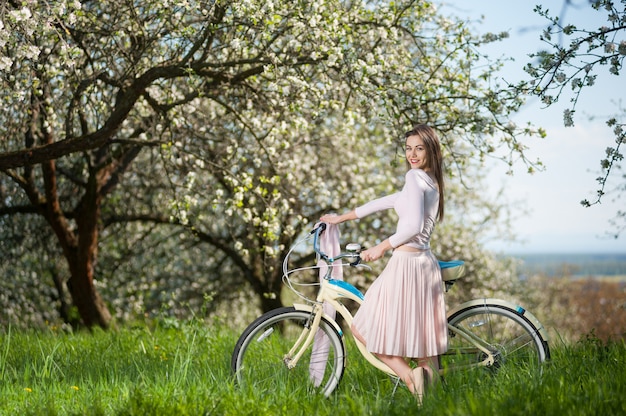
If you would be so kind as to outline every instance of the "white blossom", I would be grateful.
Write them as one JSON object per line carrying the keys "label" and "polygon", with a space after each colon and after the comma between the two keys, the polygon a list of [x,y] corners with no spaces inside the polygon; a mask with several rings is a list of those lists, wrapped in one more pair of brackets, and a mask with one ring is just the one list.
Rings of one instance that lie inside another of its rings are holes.
{"label": "white blossom", "polygon": [[573,118],[573,113],[575,112],[569,109],[565,109],[563,114],[564,124],[567,127],[573,126],[574,125]]}
{"label": "white blossom", "polygon": [[0,71],[5,71],[9,69],[13,63],[13,61],[11,58],[4,56],[0,56]]}
{"label": "white blossom", "polygon": [[32,16],[30,9],[26,7],[22,7],[21,9],[17,10],[10,10],[9,15],[17,22],[19,22],[27,20],[31,18]]}

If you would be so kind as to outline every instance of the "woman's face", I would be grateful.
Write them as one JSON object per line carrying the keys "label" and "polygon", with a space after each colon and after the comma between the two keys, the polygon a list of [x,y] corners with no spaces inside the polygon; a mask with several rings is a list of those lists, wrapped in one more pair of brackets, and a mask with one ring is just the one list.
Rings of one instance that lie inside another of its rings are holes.
{"label": "woman's face", "polygon": [[426,147],[422,138],[418,136],[414,135],[406,138],[405,147],[405,153],[407,161],[412,169],[416,169],[419,168],[425,171],[429,170]]}

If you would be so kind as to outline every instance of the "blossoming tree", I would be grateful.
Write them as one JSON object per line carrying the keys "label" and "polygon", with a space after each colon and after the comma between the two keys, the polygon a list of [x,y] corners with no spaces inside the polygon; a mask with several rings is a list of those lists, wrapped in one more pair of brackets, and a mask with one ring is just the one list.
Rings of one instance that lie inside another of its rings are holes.
{"label": "blossoming tree", "polygon": [[[181,271],[187,263],[206,266],[216,284],[214,293],[248,284],[259,297],[263,310],[280,305],[281,274],[280,265],[288,245],[325,211],[353,206],[398,186],[403,170],[394,156],[404,130],[417,122],[428,123],[440,131],[451,176],[458,178],[473,169],[476,162],[496,153],[509,163],[524,156],[523,135],[542,134],[528,126],[516,126],[507,117],[518,109],[522,99],[499,86],[492,77],[500,62],[478,66],[480,44],[499,39],[495,34],[477,39],[461,21],[445,19],[428,1],[361,1],[213,0],[77,1],[8,0],[0,8],[0,85],[3,103],[0,114],[0,218],[17,215],[36,215],[47,226],[40,231],[54,237],[67,264],[67,288],[85,326],[109,326],[114,299],[104,300],[99,289],[113,283],[121,268],[113,248],[136,246],[160,224],[184,238],[161,245],[179,258]],[[364,221],[355,232],[372,241],[390,229]],[[165,271],[175,269],[173,262],[163,266],[154,244],[151,251],[135,253]],[[452,231],[445,246],[449,255],[471,244]],[[131,275],[157,293],[156,277]],[[65,289],[62,273],[52,276],[60,293]],[[450,195],[451,207],[464,191],[460,186]],[[192,277],[175,282],[181,287],[194,282]]]}

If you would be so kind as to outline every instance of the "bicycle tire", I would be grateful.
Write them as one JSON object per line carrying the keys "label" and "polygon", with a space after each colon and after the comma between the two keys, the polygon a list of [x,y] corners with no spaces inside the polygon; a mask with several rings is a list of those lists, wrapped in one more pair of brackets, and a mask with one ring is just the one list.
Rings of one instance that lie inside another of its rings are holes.
{"label": "bicycle tire", "polygon": [[[550,351],[546,340],[544,340],[538,328],[520,312],[505,306],[496,304],[483,304],[466,307],[448,317],[448,324],[460,329],[481,340],[489,351],[493,353],[495,361],[489,367],[498,369],[504,365],[513,365],[530,369],[541,368],[541,364],[550,358]],[[488,355],[476,348],[475,344],[465,339],[453,331],[449,330],[448,352],[442,356],[442,364],[444,368],[471,366],[475,366],[486,358]]]}
{"label": "bicycle tire", "polygon": [[[251,389],[260,394],[275,394],[278,390],[295,391],[306,387],[310,393],[318,392],[327,397],[336,389],[343,375],[345,367],[345,348],[342,337],[335,327],[323,317],[318,328],[327,338],[329,347],[327,355],[312,355],[313,348],[310,346],[294,368],[289,369],[283,359],[291,348],[311,317],[311,312],[298,310],[293,307],[283,307],[266,313],[257,319],[246,328],[238,340],[232,355],[231,366],[238,386]],[[309,371],[309,364],[320,363],[326,361],[321,378],[317,383],[312,380]]]}

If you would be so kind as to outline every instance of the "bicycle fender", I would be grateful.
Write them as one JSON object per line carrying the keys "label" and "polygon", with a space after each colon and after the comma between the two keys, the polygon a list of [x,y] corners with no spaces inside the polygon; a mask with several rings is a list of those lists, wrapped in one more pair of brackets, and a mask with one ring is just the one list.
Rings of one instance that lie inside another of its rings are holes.
{"label": "bicycle fender", "polygon": [[[340,336],[343,336],[343,332],[341,328],[337,323],[335,319],[324,313],[322,316],[326,321],[332,325]],[[313,306],[309,305],[294,303],[293,306],[296,310],[303,311],[305,311],[311,313],[313,312]]]}
{"label": "bicycle fender", "polygon": [[546,329],[543,325],[532,313],[521,306],[505,300],[492,298],[483,298],[481,299],[474,299],[457,306],[449,311],[447,314],[448,318],[463,309],[475,306],[483,306],[496,305],[505,307],[514,311],[528,320],[537,328],[544,341],[548,342],[548,334]]}

